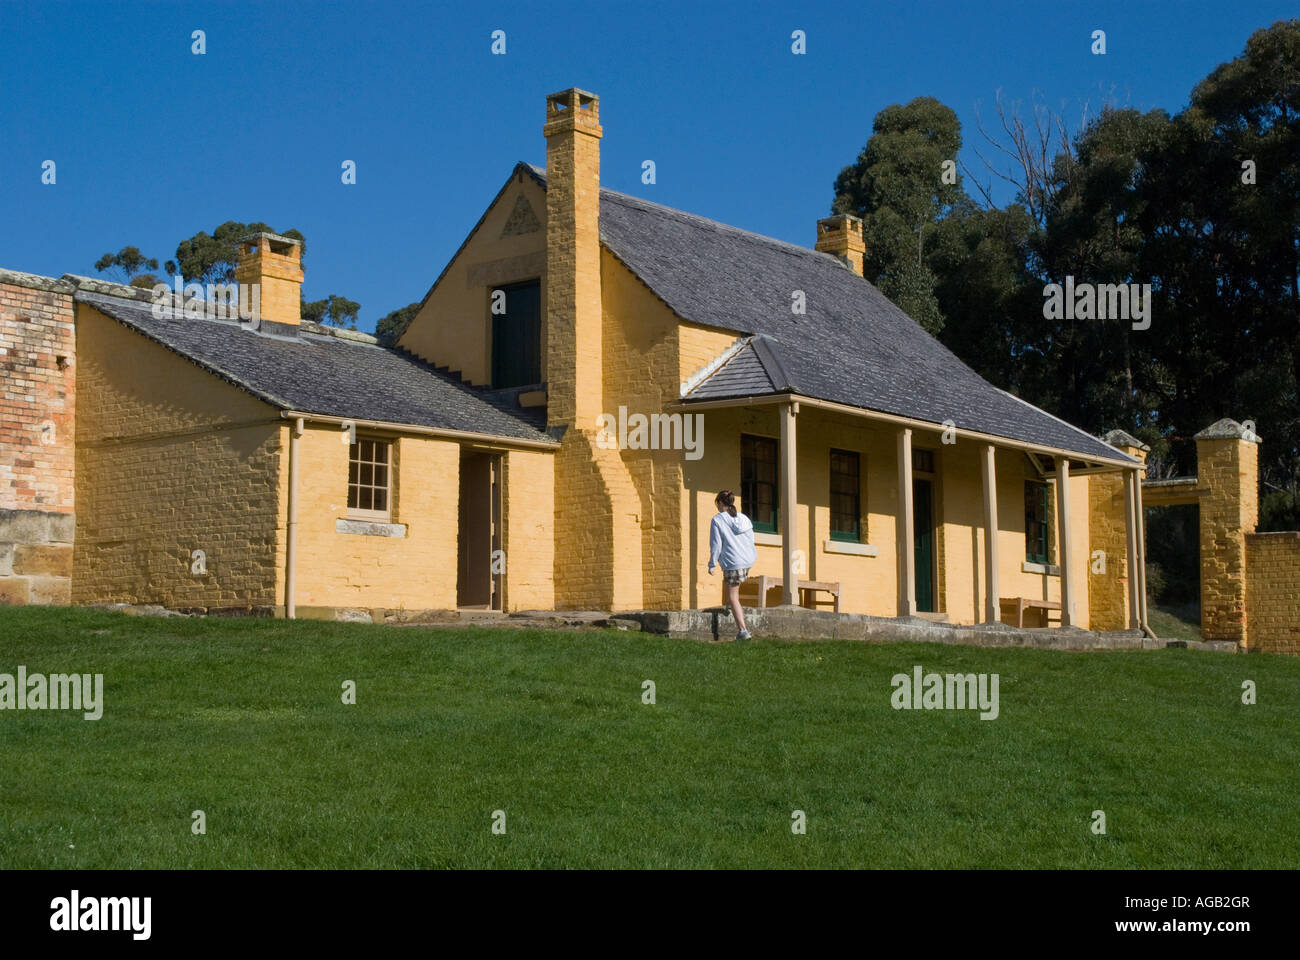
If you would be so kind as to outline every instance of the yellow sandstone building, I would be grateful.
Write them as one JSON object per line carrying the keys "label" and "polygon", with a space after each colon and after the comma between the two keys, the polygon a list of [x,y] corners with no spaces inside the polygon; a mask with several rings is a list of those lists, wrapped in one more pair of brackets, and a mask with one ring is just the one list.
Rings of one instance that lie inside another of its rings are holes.
{"label": "yellow sandstone building", "polygon": [[64,602],[155,603],[178,609],[327,617],[453,609],[688,610],[717,605],[721,579],[708,574],[708,531],[716,492],[732,488],[759,533],[748,603],[814,605],[888,617],[913,615],[961,625],[995,620],[1137,631],[1145,625],[1140,474],[1145,447],[1122,431],[1097,439],[985,382],[862,278],[862,223],[847,215],[817,221],[815,249],[801,248],[601,188],[599,99],[574,88],[545,99],[546,168],[518,164],[429,291],[393,350],[367,337],[301,321],[299,245],[266,233],[240,242],[238,280],[261,287],[261,324],[158,313],[151,293],[75,277],[11,279],[13,287],[48,297],[53,331],[76,342],[39,348],[75,357],[75,409],[44,453],[72,461],[76,495],[18,504],[34,514],[75,516]]}

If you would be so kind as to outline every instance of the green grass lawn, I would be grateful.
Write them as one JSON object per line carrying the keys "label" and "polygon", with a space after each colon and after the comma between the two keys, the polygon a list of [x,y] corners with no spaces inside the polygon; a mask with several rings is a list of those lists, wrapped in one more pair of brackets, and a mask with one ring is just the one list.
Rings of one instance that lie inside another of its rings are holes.
{"label": "green grass lawn", "polygon": [[1193,605],[1161,607],[1151,606],[1148,611],[1148,623],[1157,636],[1163,639],[1172,639],[1202,641],[1203,637],[1200,628],[1199,606]]}
{"label": "green grass lawn", "polygon": [[[0,608],[0,673],[103,672],[106,704],[102,720],[54,711],[0,711],[0,868],[226,867],[1295,867],[1300,864],[1300,832],[1295,829],[1300,723],[1300,659],[1187,651],[1080,653],[907,644],[813,643],[704,644],[609,631],[438,630],[297,621],[139,618],[90,609]],[[916,665],[939,672],[999,673],[1000,718],[984,722],[975,711],[895,711],[889,678]],[[1258,685],[1257,705],[1240,703],[1245,678]],[[808,834],[792,835],[791,813],[806,811]],[[357,705],[340,703],[344,680],[357,682]],[[1105,811],[1107,835],[1090,832],[1093,810]],[[207,834],[191,834],[193,810],[206,813]],[[646,678],[657,684],[657,704],[641,703]],[[490,832],[497,809],[506,811],[506,835]]]}

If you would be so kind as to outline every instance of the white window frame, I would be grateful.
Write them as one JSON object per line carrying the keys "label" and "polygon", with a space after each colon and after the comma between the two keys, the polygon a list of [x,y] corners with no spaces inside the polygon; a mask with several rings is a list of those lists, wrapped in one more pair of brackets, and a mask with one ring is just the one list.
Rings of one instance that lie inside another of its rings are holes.
{"label": "white window frame", "polygon": [[[394,488],[394,477],[396,446],[395,441],[390,438],[358,434],[353,443],[349,445],[347,492],[347,518],[354,519],[385,522],[391,522]],[[382,510],[367,509],[352,505],[354,489],[358,491],[357,503],[361,503],[359,492],[363,488],[375,491],[383,489],[386,508]],[[360,467],[366,464],[373,466],[382,465],[385,469],[385,484],[381,486],[374,483],[364,484],[360,483]],[[386,461],[381,465],[375,460],[361,461],[359,457],[362,442],[386,447]],[[358,482],[353,484],[351,476],[353,463],[358,464]]]}

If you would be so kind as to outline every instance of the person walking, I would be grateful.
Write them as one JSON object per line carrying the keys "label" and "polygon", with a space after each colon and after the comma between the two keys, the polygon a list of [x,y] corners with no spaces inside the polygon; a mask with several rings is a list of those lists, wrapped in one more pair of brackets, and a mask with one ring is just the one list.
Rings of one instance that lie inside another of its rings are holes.
{"label": "person walking", "polygon": [[724,490],[717,495],[715,502],[718,512],[712,519],[710,535],[710,557],[708,569],[711,576],[716,566],[721,566],[724,578],[724,594],[727,605],[735,618],[739,631],[735,639],[738,643],[751,639],[739,599],[739,587],[748,577],[750,569],[757,560],[752,523],[747,516],[736,509],[734,496],[730,490]]}

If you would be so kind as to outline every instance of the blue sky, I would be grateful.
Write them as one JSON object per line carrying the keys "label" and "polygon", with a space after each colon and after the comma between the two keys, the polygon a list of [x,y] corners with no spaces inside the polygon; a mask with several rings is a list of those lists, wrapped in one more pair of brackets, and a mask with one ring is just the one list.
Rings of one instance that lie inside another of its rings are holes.
{"label": "blue sky", "polygon": [[[610,187],[795,243],[811,246],[815,219],[828,213],[835,173],[857,156],[881,107],[929,94],[954,108],[963,123],[965,163],[976,166],[976,109],[989,118],[998,89],[1009,99],[1038,99],[1071,115],[1107,97],[1141,109],[1181,110],[1193,84],[1219,63],[1240,54],[1251,31],[1300,13],[1298,2],[930,3],[560,3],[22,3],[0,2],[0,267],[48,275],[91,274],[100,254],[132,243],[161,261],[173,257],[178,241],[232,219],[300,229],[308,238],[304,292],[309,300],[340,293],[362,303],[361,327],[423,295],[519,159],[544,164],[544,95],[574,85],[601,96],[603,184]],[[1089,52],[1094,29],[1107,31],[1107,55]],[[491,55],[491,32],[506,31],[507,54]],[[191,32],[205,30],[207,54],[191,53]],[[790,52],[794,29],[806,31],[807,54]],[[656,161],[657,184],[641,184],[641,164]],[[357,163],[357,184],[340,183],[344,160]],[[57,163],[57,184],[41,184],[41,164]]]}

